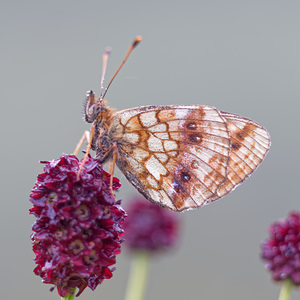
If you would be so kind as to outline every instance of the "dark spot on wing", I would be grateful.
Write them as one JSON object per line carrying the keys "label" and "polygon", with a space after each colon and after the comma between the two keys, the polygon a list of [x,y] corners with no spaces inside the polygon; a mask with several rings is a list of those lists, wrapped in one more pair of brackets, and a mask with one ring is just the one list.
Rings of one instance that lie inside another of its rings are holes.
{"label": "dark spot on wing", "polygon": [[231,145],[232,149],[237,150],[241,147],[241,144],[237,143],[234,143]]}
{"label": "dark spot on wing", "polygon": [[183,191],[183,188],[177,180],[174,180],[173,185],[173,187],[176,193],[179,193]]}
{"label": "dark spot on wing", "polygon": [[190,134],[188,138],[189,138],[190,141],[196,143],[200,143],[202,139],[202,137],[200,133],[195,132],[195,133]]}
{"label": "dark spot on wing", "polygon": [[198,169],[200,164],[199,163],[197,160],[193,160],[191,163],[191,168],[194,169]]}
{"label": "dark spot on wing", "polygon": [[180,177],[183,182],[186,182],[190,180],[191,178],[190,174],[187,172],[183,171],[182,173],[181,171]]}
{"label": "dark spot on wing", "polygon": [[191,130],[195,130],[197,127],[196,123],[194,122],[189,122],[188,124],[187,122],[186,128]]}
{"label": "dark spot on wing", "polygon": [[247,135],[248,137],[250,130],[251,132],[251,130],[250,126],[246,125],[245,124],[244,128],[236,133],[236,137],[241,140],[244,140]]}

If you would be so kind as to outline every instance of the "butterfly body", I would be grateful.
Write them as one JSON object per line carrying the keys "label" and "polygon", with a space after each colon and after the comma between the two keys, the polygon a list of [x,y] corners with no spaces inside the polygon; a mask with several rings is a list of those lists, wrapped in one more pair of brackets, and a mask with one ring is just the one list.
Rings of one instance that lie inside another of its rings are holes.
{"label": "butterfly body", "polygon": [[180,211],[203,206],[224,196],[250,175],[263,159],[269,149],[270,141],[268,132],[260,125],[250,120],[237,115],[218,111],[215,107],[192,105],[144,106],[116,112],[107,106],[105,101],[101,99],[95,99],[94,94],[90,91],[87,98],[86,107],[86,121],[95,123],[95,133],[91,146],[96,152],[96,156],[102,164],[111,159],[114,153],[116,157],[116,164],[130,182],[150,201],[176,211]]}

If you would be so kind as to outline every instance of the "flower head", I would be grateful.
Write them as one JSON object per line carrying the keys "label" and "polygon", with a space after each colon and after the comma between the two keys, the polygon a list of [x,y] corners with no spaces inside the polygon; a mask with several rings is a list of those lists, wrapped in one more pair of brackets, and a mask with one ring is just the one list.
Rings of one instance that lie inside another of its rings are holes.
{"label": "flower head", "polygon": [[168,249],[175,245],[178,238],[178,215],[160,206],[154,204],[142,198],[138,198],[133,201],[130,204],[127,208],[128,217],[124,223],[125,235],[124,234],[125,241],[125,245],[132,250],[144,250],[152,252],[155,251]]}
{"label": "flower head", "polygon": [[[112,277],[112,270],[108,267],[116,263],[116,255],[120,253],[120,237],[123,233],[122,224],[126,215],[125,211],[120,207],[120,201],[115,202],[110,190],[110,175],[104,171],[97,160],[89,156],[81,172],[79,180],[76,179],[80,164],[76,156],[63,154],[59,159],[45,162],[44,173],[38,175],[36,183],[29,198],[34,207],[29,210],[37,218],[32,227],[33,231],[31,238],[33,245],[33,250],[36,255],[35,261],[37,265],[33,272],[42,278],[44,283],[53,284],[57,287],[59,295],[63,297],[67,294],[73,294],[76,286],[79,290],[77,296],[88,286],[93,290],[104,280]],[[113,183],[113,189],[117,190],[120,186],[118,179],[114,178]]]}
{"label": "flower head", "polygon": [[291,212],[287,218],[277,221],[269,227],[270,238],[262,244],[262,257],[266,262],[266,268],[272,272],[272,278],[276,281],[290,279],[294,285],[300,285],[300,213],[296,212]]}

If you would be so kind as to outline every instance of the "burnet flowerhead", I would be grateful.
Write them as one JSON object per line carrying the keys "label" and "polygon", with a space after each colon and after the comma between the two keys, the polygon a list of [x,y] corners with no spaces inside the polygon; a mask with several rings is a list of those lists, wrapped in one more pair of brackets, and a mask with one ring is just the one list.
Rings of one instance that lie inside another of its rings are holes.
{"label": "burnet flowerhead", "polygon": [[269,238],[262,243],[262,257],[266,263],[265,265],[267,269],[271,271],[273,280],[278,281],[289,279],[294,285],[299,286],[300,284],[300,212],[291,212],[286,219],[282,219],[272,224],[269,229]]}
{"label": "burnet flowerhead", "polygon": [[127,206],[126,210],[128,214],[124,224],[125,232],[124,239],[125,237],[125,244],[130,250],[137,251],[146,251],[151,253],[164,250],[168,250],[174,246],[178,240],[179,232],[179,218],[178,214],[170,211],[162,207],[145,200],[144,198],[136,198]]}
{"label": "burnet flowerhead", "polygon": [[[37,218],[32,227],[33,231],[31,238],[35,255],[36,267],[33,272],[42,278],[43,282],[55,285],[60,296],[64,297],[67,294],[73,294],[75,289],[78,288],[78,296],[87,286],[93,290],[105,279],[111,278],[113,269],[109,267],[116,263],[116,255],[120,253],[123,232],[122,225],[126,214],[120,205],[120,201],[115,201],[110,189],[110,175],[102,169],[97,160],[89,156],[81,172],[78,180],[77,175],[80,165],[79,160],[73,155],[64,154],[58,159],[50,161],[45,161],[44,173],[38,175],[37,180],[30,196],[33,207],[29,212]],[[113,178],[113,190],[117,190],[120,186],[118,179]]]}

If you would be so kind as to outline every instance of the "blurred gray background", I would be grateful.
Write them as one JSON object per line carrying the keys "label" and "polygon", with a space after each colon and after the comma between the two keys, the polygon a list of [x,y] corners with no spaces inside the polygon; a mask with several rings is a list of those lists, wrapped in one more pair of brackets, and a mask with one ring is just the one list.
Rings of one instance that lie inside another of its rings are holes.
{"label": "blurred gray background", "polygon": [[[204,1],[189,0],[183,1],[29,1],[0,1],[1,57],[1,172],[1,245],[0,296],[4,300],[27,299],[59,299],[57,292],[49,293],[50,286],[42,284],[32,271],[35,266],[29,238],[34,217],[28,215],[29,204],[28,197],[37,175],[43,171],[39,161],[58,158],[62,152],[71,153],[83,132],[90,127],[82,121],[83,102],[86,90],[93,89],[98,94],[100,86],[101,56],[106,45],[112,48],[106,79],[110,79],[136,35],[143,35],[143,40],[120,73],[107,94],[109,105],[119,110],[143,105],[176,104],[204,104],[248,117],[260,123],[268,129],[272,138],[272,147],[263,164],[245,183],[225,198],[206,207],[182,214],[182,235],[179,245],[172,253],[155,258],[151,264],[146,299],[207,299],[211,300],[232,299],[277,299],[280,286],[273,283],[260,258],[260,244],[267,236],[267,228],[274,220],[287,215],[289,211],[299,209],[299,150],[300,144],[299,129],[299,55],[300,51],[299,32],[300,1],[224,1],[220,0]],[[113,279],[105,281],[93,292],[86,290],[81,299],[123,299],[131,258],[124,250],[118,259]],[[123,185],[118,197],[124,199],[124,205],[135,194],[134,190],[122,175],[117,173]],[[299,299],[300,290],[294,290],[292,299]]]}

